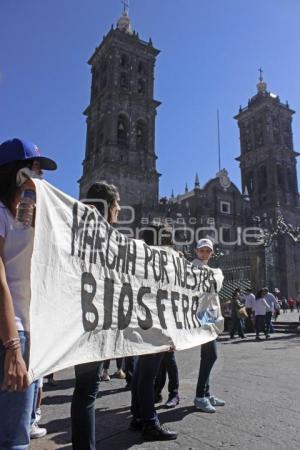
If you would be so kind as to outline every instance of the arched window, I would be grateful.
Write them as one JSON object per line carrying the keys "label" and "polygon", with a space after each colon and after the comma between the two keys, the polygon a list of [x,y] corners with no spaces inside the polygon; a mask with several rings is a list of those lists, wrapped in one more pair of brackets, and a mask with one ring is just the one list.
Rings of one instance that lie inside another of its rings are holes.
{"label": "arched window", "polygon": [[253,193],[254,189],[254,179],[253,172],[249,172],[247,176],[247,180],[246,183],[249,194]]}
{"label": "arched window", "polygon": [[128,87],[128,79],[126,73],[122,72],[124,73],[121,73],[120,78],[120,88],[123,89],[127,89]]}
{"label": "arched window", "polygon": [[141,62],[139,62],[138,67],[138,73],[140,74],[144,74],[145,72],[145,67],[143,63]]}
{"label": "arched window", "polygon": [[139,120],[136,125],[136,144],[137,148],[144,148],[146,144],[146,127],[145,123],[141,120]]}
{"label": "arched window", "polygon": [[121,114],[118,118],[117,129],[117,140],[119,145],[124,146],[128,146],[129,136],[129,124],[128,120],[126,116]]}
{"label": "arched window", "polygon": [[287,179],[288,189],[291,191],[295,190],[294,189],[294,180],[292,175],[292,171],[291,168],[287,168]]}
{"label": "arched window", "polygon": [[278,163],[277,165],[277,182],[279,186],[282,186],[283,184],[283,177],[282,168]]}
{"label": "arched window", "polygon": [[123,54],[122,56],[121,54],[120,61],[120,66],[125,68],[126,66],[127,68],[128,63],[128,59],[127,55]]}
{"label": "arched window", "polygon": [[143,94],[145,93],[145,81],[141,79],[138,80],[137,89],[138,93]]}
{"label": "arched window", "polygon": [[259,191],[261,192],[265,192],[267,188],[268,180],[267,175],[267,171],[265,166],[261,166],[259,169]]}

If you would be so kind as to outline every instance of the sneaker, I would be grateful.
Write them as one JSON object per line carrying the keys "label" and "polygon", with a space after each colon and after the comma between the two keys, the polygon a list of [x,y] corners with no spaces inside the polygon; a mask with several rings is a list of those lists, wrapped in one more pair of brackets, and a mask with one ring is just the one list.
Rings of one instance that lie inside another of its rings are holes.
{"label": "sneaker", "polygon": [[137,431],[142,431],[143,427],[143,421],[140,419],[133,417],[130,423],[129,428],[130,430]]}
{"label": "sneaker", "polygon": [[266,336],[266,339],[269,339],[270,337],[270,335],[268,333]]}
{"label": "sneaker", "polygon": [[126,379],[126,375],[122,369],[118,369],[114,374],[113,377],[120,379]]}
{"label": "sneaker", "polygon": [[165,404],[164,406],[167,408],[175,408],[179,403],[179,398],[178,394],[174,394],[176,395],[171,396]]}
{"label": "sneaker", "polygon": [[30,437],[31,439],[35,439],[44,437],[47,433],[47,430],[48,429],[39,427],[37,423],[35,422],[31,425],[30,432]]}
{"label": "sneaker", "polygon": [[110,381],[110,377],[107,370],[103,370],[102,377],[101,376],[102,381]]}
{"label": "sneaker", "polygon": [[41,408],[37,408],[35,414],[35,423],[38,423],[41,419],[42,414],[41,413]]}
{"label": "sneaker", "polygon": [[170,430],[166,427],[157,423],[151,424],[153,423],[149,424],[145,424],[143,427],[142,434],[142,438],[146,440],[156,441],[173,440],[177,439],[177,432],[172,431]]}
{"label": "sneaker", "polygon": [[258,336],[257,335],[255,339],[260,341],[261,339],[262,341],[261,337]]}
{"label": "sneaker", "polygon": [[212,413],[216,412],[216,410],[212,404],[211,403],[208,397],[195,397],[194,402],[195,407],[203,412]]}
{"label": "sneaker", "polygon": [[210,402],[213,407],[218,406],[225,406],[226,402],[225,401],[214,396],[211,396],[209,399]]}

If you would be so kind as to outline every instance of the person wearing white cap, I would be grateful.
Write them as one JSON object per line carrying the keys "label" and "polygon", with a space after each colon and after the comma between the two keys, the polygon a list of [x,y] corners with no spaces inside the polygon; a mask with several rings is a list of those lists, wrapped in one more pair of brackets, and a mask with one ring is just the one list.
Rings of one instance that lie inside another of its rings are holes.
{"label": "person wearing white cap", "polygon": [[[210,392],[209,379],[212,368],[217,358],[217,352],[216,339],[205,344],[201,345],[201,359],[196,392],[196,396],[194,400],[194,404],[196,408],[204,412],[213,413],[216,411],[216,406],[225,406],[225,401],[211,395]],[[196,257],[192,262],[193,265],[199,267],[207,266],[210,259],[213,254],[213,244],[211,240],[206,238],[203,238],[198,241],[195,249]]]}

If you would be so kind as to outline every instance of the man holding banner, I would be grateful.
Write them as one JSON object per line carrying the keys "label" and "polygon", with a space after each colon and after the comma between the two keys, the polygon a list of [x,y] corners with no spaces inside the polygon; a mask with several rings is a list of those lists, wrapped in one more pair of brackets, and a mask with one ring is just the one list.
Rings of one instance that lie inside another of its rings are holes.
{"label": "man holding banner", "polygon": [[[75,365],[75,388],[73,394],[71,408],[72,430],[72,445],[74,450],[96,450],[95,429],[95,403],[99,389],[101,375],[103,364],[99,361],[94,361],[88,363]],[[89,204],[95,207],[107,220],[109,224],[113,224],[117,222],[118,214],[120,210],[119,203],[119,194],[117,189],[114,185],[110,185],[105,182],[93,184],[87,194],[87,200]]]}

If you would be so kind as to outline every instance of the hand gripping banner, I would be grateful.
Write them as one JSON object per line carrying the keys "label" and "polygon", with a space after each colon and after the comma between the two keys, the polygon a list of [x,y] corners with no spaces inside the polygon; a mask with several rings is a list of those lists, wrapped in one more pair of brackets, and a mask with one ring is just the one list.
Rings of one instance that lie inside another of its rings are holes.
{"label": "hand gripping banner", "polygon": [[35,235],[31,267],[31,293],[30,324],[31,340],[29,373],[32,381],[42,376],[80,363],[166,351],[172,348],[182,350],[197,346],[216,338],[223,329],[223,318],[221,314],[218,295],[223,279],[221,270],[207,267],[197,268],[169,247],[150,247],[141,240],[130,239],[109,225],[98,211],[68,196],[45,181],[35,180],[37,195]]}

